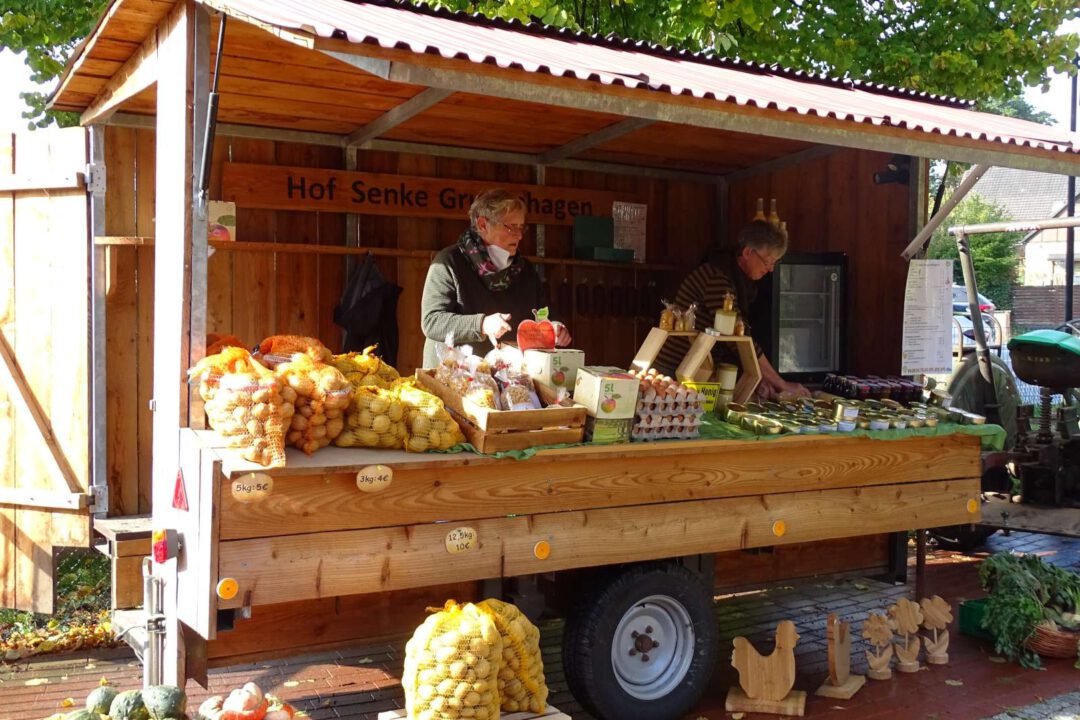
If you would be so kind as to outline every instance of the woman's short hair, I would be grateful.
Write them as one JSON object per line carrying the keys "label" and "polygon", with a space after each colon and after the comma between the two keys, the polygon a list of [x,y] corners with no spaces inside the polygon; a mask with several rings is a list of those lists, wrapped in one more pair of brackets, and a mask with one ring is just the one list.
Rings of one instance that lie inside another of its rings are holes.
{"label": "woman's short hair", "polygon": [[739,248],[747,247],[757,251],[770,251],[776,258],[786,253],[788,245],[788,236],[786,231],[764,220],[755,220],[744,226],[740,231],[738,237]]}
{"label": "woman's short hair", "polygon": [[499,221],[509,213],[515,211],[526,211],[526,204],[519,196],[501,188],[497,188],[484,191],[477,195],[470,207],[469,212],[470,224],[475,230],[478,217],[484,217],[494,221]]}

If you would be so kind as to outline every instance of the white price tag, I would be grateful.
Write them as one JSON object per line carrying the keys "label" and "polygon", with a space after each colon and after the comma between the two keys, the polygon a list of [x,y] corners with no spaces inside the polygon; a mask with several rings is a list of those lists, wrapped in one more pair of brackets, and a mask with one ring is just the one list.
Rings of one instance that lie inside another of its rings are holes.
{"label": "white price tag", "polygon": [[357,474],[356,481],[358,489],[364,492],[377,492],[385,489],[391,484],[393,477],[393,472],[392,468],[381,465],[373,465],[362,468]]}
{"label": "white price tag", "polygon": [[261,501],[270,495],[273,489],[273,477],[263,473],[249,473],[231,481],[231,492],[235,500],[243,503]]}
{"label": "white price tag", "polygon": [[477,531],[473,528],[465,526],[453,529],[449,532],[445,539],[446,550],[451,554],[461,554],[475,549],[478,545],[478,536]]}

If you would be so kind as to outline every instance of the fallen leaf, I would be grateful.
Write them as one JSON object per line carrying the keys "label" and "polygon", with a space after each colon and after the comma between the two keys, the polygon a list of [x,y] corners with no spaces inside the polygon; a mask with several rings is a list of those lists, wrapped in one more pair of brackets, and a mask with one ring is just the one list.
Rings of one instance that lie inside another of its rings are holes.
{"label": "fallen leaf", "polygon": [[299,686],[299,682],[294,680],[290,680],[283,683],[284,688],[285,687],[289,687],[290,688]]}
{"label": "fallen leaf", "polygon": [[739,712],[738,713],[734,713],[732,716],[733,720],[741,720],[745,717],[745,713]]}
{"label": "fallen leaf", "polygon": [[869,586],[861,583],[853,583],[853,587],[856,589],[861,591],[865,591],[869,590]]}
{"label": "fallen leaf", "polygon": [[48,684],[49,680],[46,678],[36,678],[29,680],[24,683],[25,686],[38,686]]}
{"label": "fallen leaf", "polygon": [[988,660],[993,663],[1003,664],[1007,662],[1006,658],[999,656],[989,656]]}
{"label": "fallen leaf", "polygon": [[111,685],[109,681],[106,677],[102,676],[99,680],[99,686],[106,686]]}
{"label": "fallen leaf", "polygon": [[63,700],[60,704],[60,706],[66,708],[72,707],[75,705],[75,701],[72,697],[68,697]]}
{"label": "fallen leaf", "polygon": [[947,685],[955,687],[960,687],[964,685],[963,681],[951,679],[948,679],[944,681]]}
{"label": "fallen leaf", "polygon": [[357,664],[368,664],[373,663],[373,659],[369,657],[365,657],[358,660],[357,659]]}

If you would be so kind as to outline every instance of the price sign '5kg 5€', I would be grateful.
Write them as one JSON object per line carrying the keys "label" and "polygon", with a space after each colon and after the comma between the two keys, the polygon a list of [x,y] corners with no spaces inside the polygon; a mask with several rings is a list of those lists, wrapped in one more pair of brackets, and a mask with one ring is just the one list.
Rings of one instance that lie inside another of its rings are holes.
{"label": "price sign '5kg 5\u20ac'", "polygon": [[454,529],[449,532],[445,539],[445,544],[447,551],[451,554],[459,554],[475,550],[478,546],[478,533],[474,528],[463,526]]}
{"label": "price sign '5kg 5\u20ac'", "polygon": [[272,476],[262,473],[248,473],[238,478],[233,480],[231,484],[231,491],[235,500],[242,503],[256,502],[266,499],[272,492],[274,482]]}

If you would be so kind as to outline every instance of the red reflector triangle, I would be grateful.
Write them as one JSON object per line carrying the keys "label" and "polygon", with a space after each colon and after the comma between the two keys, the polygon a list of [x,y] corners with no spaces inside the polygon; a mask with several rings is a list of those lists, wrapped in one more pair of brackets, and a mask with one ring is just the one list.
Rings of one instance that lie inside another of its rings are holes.
{"label": "red reflector triangle", "polygon": [[172,507],[187,512],[189,508],[184,480],[181,468],[177,474],[172,503]]}

